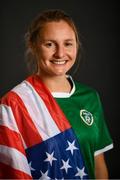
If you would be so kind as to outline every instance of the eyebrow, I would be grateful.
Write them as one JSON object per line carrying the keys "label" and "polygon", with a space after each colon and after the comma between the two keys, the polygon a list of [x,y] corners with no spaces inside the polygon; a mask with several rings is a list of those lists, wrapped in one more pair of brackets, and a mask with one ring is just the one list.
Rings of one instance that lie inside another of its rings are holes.
{"label": "eyebrow", "polygon": [[64,41],[74,41],[74,39],[67,39]]}
{"label": "eyebrow", "polygon": [[[42,41],[42,42],[46,42],[49,41],[54,42],[58,42],[56,40],[50,39],[45,39],[43,40]],[[66,39],[63,41],[74,41],[74,39]]]}

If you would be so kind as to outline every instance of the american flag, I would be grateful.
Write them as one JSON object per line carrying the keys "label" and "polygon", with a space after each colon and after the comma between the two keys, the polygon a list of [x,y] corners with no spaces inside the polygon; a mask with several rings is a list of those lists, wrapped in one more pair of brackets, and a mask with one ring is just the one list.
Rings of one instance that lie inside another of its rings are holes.
{"label": "american flag", "polygon": [[79,144],[78,144],[74,135],[72,129],[70,129],[63,132],[45,141],[40,144],[33,147],[27,149],[26,151],[28,159],[29,164],[33,178],[38,179],[88,179],[88,174],[87,174],[79,148]]}
{"label": "american flag", "polygon": [[88,179],[88,174],[80,150],[80,146],[74,133],[68,121],[60,108],[47,89],[41,81],[37,76],[31,76],[26,80],[24,81],[16,87],[4,97],[1,99],[0,114],[1,112],[0,119],[0,178],[5,178],[28,179],[82,179]]}

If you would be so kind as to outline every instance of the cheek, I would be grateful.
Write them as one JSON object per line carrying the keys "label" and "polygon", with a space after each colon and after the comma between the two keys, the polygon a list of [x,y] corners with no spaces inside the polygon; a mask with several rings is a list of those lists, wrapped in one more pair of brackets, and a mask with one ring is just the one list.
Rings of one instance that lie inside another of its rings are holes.
{"label": "cheek", "polygon": [[77,50],[75,49],[73,49],[70,53],[71,58],[74,60],[76,59],[77,54]]}
{"label": "cheek", "polygon": [[49,52],[42,49],[40,49],[39,52],[39,60],[45,61],[49,58],[50,54]]}

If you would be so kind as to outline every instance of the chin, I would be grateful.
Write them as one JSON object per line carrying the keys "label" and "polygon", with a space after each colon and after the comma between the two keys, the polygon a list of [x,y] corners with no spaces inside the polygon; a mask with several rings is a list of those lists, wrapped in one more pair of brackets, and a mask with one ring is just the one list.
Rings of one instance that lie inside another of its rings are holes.
{"label": "chin", "polygon": [[54,74],[59,75],[65,75],[66,73],[67,72],[69,71],[65,69],[63,69],[59,70],[61,69],[57,70],[59,69],[56,70],[55,68],[53,71]]}
{"label": "chin", "polygon": [[63,76],[67,73],[65,72],[55,72],[50,75],[54,76]]}

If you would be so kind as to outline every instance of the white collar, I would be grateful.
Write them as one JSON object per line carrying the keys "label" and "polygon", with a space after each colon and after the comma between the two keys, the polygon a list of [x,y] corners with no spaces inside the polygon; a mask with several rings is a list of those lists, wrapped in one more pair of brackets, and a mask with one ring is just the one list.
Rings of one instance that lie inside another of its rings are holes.
{"label": "white collar", "polygon": [[51,93],[54,98],[69,98],[75,91],[75,85],[73,80],[71,76],[69,75],[67,75],[67,78],[71,81],[72,87],[71,91],[69,93],[65,92],[53,92]]}

